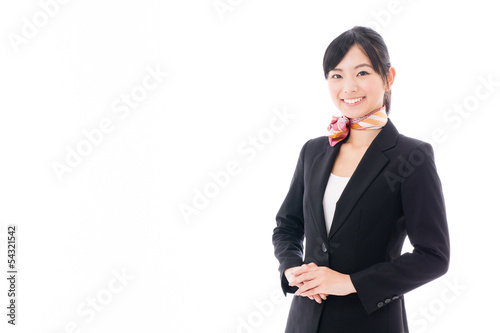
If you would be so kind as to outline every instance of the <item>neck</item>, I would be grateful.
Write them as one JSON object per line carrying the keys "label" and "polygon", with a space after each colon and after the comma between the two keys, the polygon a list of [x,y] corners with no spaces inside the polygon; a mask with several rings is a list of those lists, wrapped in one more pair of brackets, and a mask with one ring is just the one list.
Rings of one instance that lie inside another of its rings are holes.
{"label": "neck", "polygon": [[374,139],[380,132],[383,129],[368,129],[366,130],[351,130],[348,137],[345,142],[351,144],[356,147],[364,147],[369,146]]}

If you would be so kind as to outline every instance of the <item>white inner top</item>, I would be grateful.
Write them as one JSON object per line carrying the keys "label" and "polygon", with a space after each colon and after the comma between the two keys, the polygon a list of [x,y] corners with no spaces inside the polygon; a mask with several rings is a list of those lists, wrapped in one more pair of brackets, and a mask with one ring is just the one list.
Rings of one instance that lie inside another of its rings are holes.
{"label": "white inner top", "polygon": [[327,235],[329,234],[330,230],[333,220],[336,204],[350,178],[351,177],[341,177],[330,173],[330,175],[325,191],[323,200],[323,204],[325,220]]}

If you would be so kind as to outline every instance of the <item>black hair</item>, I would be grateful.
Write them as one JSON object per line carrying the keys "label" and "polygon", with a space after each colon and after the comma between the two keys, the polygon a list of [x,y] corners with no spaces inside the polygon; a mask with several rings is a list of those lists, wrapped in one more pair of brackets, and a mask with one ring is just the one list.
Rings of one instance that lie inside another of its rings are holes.
{"label": "black hair", "polygon": [[[387,47],[381,35],[369,27],[356,26],[351,29],[346,31],[334,39],[327,48],[324,56],[323,63],[324,74],[326,80],[330,70],[334,69],[353,45],[358,45],[365,53],[370,60],[372,64],[374,71],[382,77],[384,83],[387,83],[387,74],[391,66],[390,59]],[[386,91],[384,95],[384,103],[386,107],[386,112],[389,113],[391,100],[391,91]]]}

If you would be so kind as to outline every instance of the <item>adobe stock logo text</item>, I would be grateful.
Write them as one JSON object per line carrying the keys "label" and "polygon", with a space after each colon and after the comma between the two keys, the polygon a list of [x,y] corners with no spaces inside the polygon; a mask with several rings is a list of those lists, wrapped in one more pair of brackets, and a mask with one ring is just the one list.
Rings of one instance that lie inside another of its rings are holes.
{"label": "adobe stock logo text", "polygon": [[7,33],[7,37],[15,53],[19,53],[21,45],[25,45],[29,43],[29,41],[36,37],[43,28],[47,26],[54,17],[59,13],[61,6],[66,4],[71,0],[42,0],[37,3],[39,3],[40,9],[33,14],[30,19],[25,16],[21,17],[22,24],[20,33],[10,32]]}

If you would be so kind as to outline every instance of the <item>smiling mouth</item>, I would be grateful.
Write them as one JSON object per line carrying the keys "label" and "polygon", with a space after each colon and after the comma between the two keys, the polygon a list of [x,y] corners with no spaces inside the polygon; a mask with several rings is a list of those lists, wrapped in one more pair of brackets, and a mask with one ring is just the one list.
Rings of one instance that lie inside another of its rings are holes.
{"label": "smiling mouth", "polygon": [[347,99],[343,99],[341,100],[348,104],[355,104],[363,100],[366,97],[358,97],[360,98]]}

